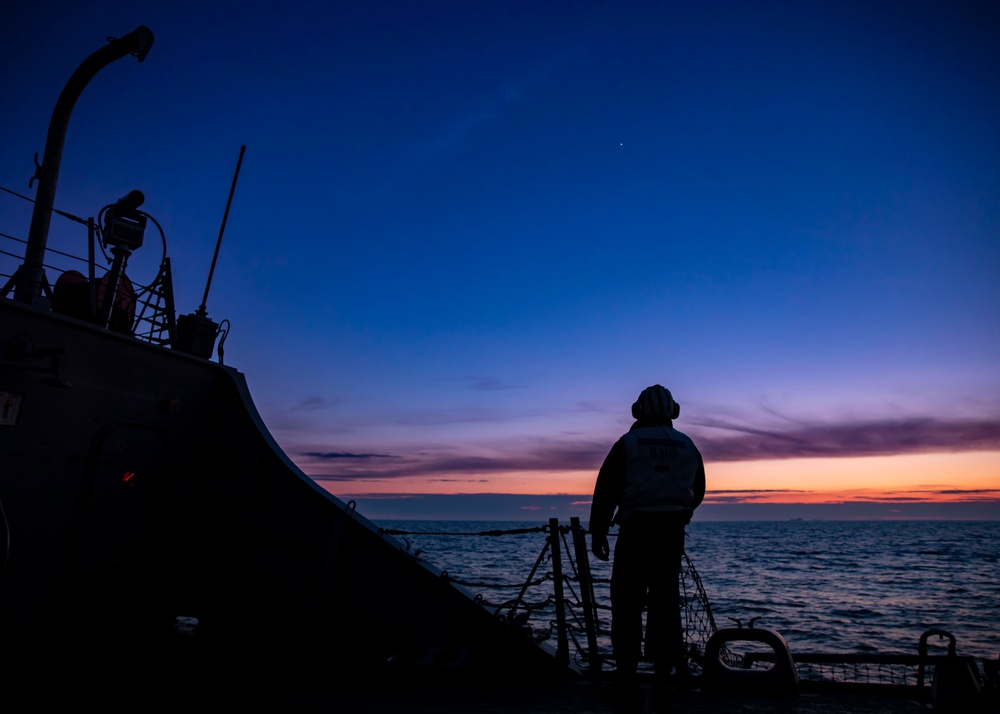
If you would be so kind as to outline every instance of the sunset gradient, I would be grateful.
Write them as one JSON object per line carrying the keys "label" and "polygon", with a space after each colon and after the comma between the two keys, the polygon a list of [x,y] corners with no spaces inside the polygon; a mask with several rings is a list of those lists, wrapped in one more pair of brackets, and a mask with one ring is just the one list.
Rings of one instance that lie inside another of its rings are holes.
{"label": "sunset gradient", "polygon": [[[244,373],[264,423],[303,472],[371,518],[586,515],[597,471],[609,447],[630,425],[629,407],[643,387],[667,385],[682,407],[676,426],[692,436],[705,457],[709,495],[699,517],[1000,517],[1000,6],[964,1],[605,3],[505,0],[272,3],[266,0],[158,3],[97,0],[52,9],[45,3],[0,3],[0,81],[9,110],[0,115],[0,186],[26,193],[54,102],[70,73],[107,38],[147,25],[157,38],[145,62],[123,59],[95,77],[73,111],[56,199],[57,208],[84,218],[136,188],[166,233],[178,310],[191,313],[200,302],[239,148],[247,147],[207,307],[211,318],[227,324],[224,361]],[[32,206],[4,192],[0,197],[0,232],[24,238]],[[85,239],[78,226],[56,217],[48,247],[79,254]],[[160,247],[148,244],[130,259],[128,274],[139,284],[156,272]]]}

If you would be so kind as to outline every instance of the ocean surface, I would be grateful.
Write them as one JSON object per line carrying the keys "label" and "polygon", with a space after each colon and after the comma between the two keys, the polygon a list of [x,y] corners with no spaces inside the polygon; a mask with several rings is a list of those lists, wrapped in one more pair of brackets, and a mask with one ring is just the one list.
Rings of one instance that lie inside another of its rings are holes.
{"label": "ocean surface", "polygon": [[[761,618],[758,623],[782,633],[793,652],[916,653],[920,634],[931,628],[944,629],[956,637],[958,654],[994,659],[1000,654],[1000,521],[854,521],[693,522],[687,528],[687,552],[703,584],[717,626],[732,626],[731,618]],[[516,598],[537,562],[534,579],[544,581],[525,590],[523,601],[542,604],[552,592],[551,557],[540,558],[547,535],[541,531],[497,536],[449,535],[540,528],[547,524],[526,522],[392,521],[380,523],[382,527],[406,532],[397,536],[424,560],[444,570],[474,595],[481,595],[491,607]],[[608,605],[610,566],[590,557],[597,601]],[[531,625],[536,629],[551,620],[551,611],[532,613]],[[947,641],[931,640],[930,653],[944,654]],[[601,610],[602,630],[610,627],[610,613]],[[562,555],[565,571],[573,572]]]}

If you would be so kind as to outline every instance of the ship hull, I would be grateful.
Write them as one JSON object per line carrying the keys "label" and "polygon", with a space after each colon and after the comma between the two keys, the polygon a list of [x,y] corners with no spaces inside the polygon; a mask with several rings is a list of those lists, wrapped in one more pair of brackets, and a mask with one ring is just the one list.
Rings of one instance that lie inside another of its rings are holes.
{"label": "ship hull", "polygon": [[0,389],[8,403],[0,433],[0,497],[7,528],[7,553],[0,578],[0,629],[6,641],[87,642],[96,638],[131,642],[184,642],[183,646],[260,652],[267,657],[287,657],[287,643],[361,669],[435,660],[453,666],[489,670],[515,661],[532,670],[552,657],[529,640],[500,629],[486,609],[444,575],[303,474],[272,439],[255,408],[243,375],[234,369],[97,328],[90,324],[4,299],[0,303]]}

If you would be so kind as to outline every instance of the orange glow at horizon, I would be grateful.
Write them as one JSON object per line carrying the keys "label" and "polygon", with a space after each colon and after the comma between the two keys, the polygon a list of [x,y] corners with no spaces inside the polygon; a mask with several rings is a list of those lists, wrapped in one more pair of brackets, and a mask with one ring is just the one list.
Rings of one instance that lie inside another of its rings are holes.
{"label": "orange glow at horizon", "polygon": [[[706,463],[708,487],[706,503],[829,503],[875,501],[938,502],[1000,499],[1000,451],[922,454],[886,456]],[[597,471],[590,472],[517,472],[435,477],[429,475],[388,479],[367,479],[349,483],[325,483],[325,487],[334,495],[391,494],[486,494],[493,493],[547,495],[592,494]]]}
{"label": "orange glow at horizon", "polygon": [[800,503],[829,503],[891,500],[938,502],[1000,499],[1000,452],[964,452],[843,458],[801,459],[722,463],[713,468],[706,502]]}

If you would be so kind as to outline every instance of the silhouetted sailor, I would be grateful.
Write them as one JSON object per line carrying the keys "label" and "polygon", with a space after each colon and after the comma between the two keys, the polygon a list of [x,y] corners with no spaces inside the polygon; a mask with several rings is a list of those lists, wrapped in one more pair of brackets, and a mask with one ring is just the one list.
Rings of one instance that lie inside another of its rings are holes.
{"label": "silhouetted sailor", "polygon": [[636,422],[612,447],[597,476],[589,525],[594,555],[602,560],[609,560],[608,528],[615,522],[619,527],[611,584],[612,616],[612,641],[619,679],[615,687],[624,698],[640,697],[636,674],[642,651],[642,610],[647,607],[645,659],[654,661],[659,686],[675,667],[680,679],[689,675],[682,631],[679,591],[679,572],[684,549],[684,528],[705,495],[705,472],[702,456],[690,437],[673,428],[672,420],[678,417],[679,407],[668,390],[659,384],[644,389],[631,409]]}

